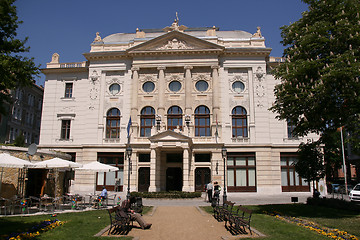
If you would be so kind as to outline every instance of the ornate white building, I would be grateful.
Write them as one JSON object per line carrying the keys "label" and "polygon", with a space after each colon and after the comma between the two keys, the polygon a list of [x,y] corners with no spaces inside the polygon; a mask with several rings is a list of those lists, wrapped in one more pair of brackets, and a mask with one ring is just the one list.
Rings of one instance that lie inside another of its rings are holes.
{"label": "ornate white building", "polygon": [[[89,52],[84,54],[87,61],[78,63],[59,63],[59,54],[54,54],[51,61],[43,71],[46,76],[43,113],[41,126],[40,147],[44,149],[54,149],[70,154],[80,163],[98,161],[120,167],[120,171],[113,173],[95,173],[76,172],[72,192],[92,192],[95,181],[98,191],[104,185],[110,190],[127,191],[129,159],[124,157],[128,140],[128,124],[131,116],[130,136],[131,162],[130,191],[163,191],[168,190],[201,191],[210,180],[224,185],[224,166],[226,174],[228,192],[256,192],[262,194],[273,194],[292,191],[310,191],[309,185],[297,176],[291,163],[296,156],[297,147],[301,141],[310,141],[314,136],[300,139],[292,138],[291,128],[286,122],[275,119],[276,115],[268,110],[274,101],[273,89],[278,82],[270,73],[272,67],[281,62],[281,58],[270,57],[271,48],[267,48],[259,27],[255,34],[242,31],[221,31],[217,28],[188,28],[175,21],[171,26],[163,29],[137,29],[135,33],[120,33],[101,38],[98,32]],[[227,149],[226,159],[222,157],[222,147]]]}

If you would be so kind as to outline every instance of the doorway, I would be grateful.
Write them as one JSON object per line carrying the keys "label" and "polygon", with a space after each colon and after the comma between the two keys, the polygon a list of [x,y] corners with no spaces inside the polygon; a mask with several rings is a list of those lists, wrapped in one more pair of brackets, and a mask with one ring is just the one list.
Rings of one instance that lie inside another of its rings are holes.
{"label": "doorway", "polygon": [[197,192],[201,192],[205,191],[205,184],[207,184],[210,182],[211,178],[210,170],[211,169],[203,167],[205,168],[196,168],[195,173],[195,191]]}
{"label": "doorway", "polygon": [[45,187],[47,180],[47,173],[48,171],[44,169],[28,169],[28,179],[26,189],[26,194],[25,194],[27,197],[32,196],[39,197],[43,195],[44,193]]}
{"label": "doorway", "polygon": [[182,191],[183,182],[182,175],[182,168],[178,167],[169,167],[166,172],[166,191]]}
{"label": "doorway", "polygon": [[148,191],[150,184],[150,168],[148,167],[140,167],[138,171],[138,191],[141,192],[148,192]]}

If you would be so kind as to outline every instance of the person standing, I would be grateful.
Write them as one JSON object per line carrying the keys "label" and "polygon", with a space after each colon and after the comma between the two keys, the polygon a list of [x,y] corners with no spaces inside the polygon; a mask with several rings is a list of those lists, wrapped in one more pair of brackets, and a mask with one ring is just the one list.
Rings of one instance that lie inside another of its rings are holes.
{"label": "person standing", "polygon": [[100,196],[102,199],[103,200],[107,199],[107,194],[108,196],[107,190],[105,186],[103,186],[103,189],[100,195]]}
{"label": "person standing", "polygon": [[217,201],[219,201],[219,199],[221,188],[217,181],[215,182],[214,183],[214,198],[217,198]]}
{"label": "person standing", "polygon": [[208,196],[208,201],[211,202],[212,202],[212,198],[213,186],[211,182],[211,181],[206,185],[206,189]]}

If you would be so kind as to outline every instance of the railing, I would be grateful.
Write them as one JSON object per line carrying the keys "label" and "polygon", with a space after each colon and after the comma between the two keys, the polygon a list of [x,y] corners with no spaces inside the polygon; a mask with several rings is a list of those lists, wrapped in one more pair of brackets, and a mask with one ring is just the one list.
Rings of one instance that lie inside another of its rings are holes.
{"label": "railing", "polygon": [[79,68],[86,67],[86,61],[82,62],[78,62],[66,63],[47,63],[47,68]]}
{"label": "railing", "polygon": [[270,62],[275,62],[280,63],[285,62],[285,58],[281,57],[274,57],[270,56],[269,61]]}

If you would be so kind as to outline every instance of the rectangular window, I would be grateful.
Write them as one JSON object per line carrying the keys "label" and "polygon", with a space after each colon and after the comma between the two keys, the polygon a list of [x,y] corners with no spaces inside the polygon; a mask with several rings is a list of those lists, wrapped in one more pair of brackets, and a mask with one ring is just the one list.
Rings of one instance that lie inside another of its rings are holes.
{"label": "rectangular window", "polygon": [[227,160],[227,180],[228,188],[229,192],[256,192],[256,168],[255,153],[228,153]]}
{"label": "rectangular window", "polygon": [[65,86],[65,96],[63,97],[68,98],[72,98],[73,88],[73,83],[66,83]]}
{"label": "rectangular window", "polygon": [[297,158],[297,155],[294,153],[281,153],[280,157],[281,173],[281,179],[282,191],[285,192],[306,192],[310,191],[310,188],[309,183],[304,182],[304,181],[297,173],[293,164]]}
{"label": "rectangular window", "polygon": [[297,137],[293,134],[293,132],[295,127],[294,123],[293,125],[289,119],[287,122],[287,131],[288,139],[292,139]]}
{"label": "rectangular window", "polygon": [[139,154],[139,162],[150,162],[150,154]]}
{"label": "rectangular window", "polygon": [[113,191],[115,190],[115,186],[117,182],[121,184],[118,187],[117,191],[122,191],[123,187],[124,176],[123,172],[124,164],[124,153],[98,153],[97,157],[99,162],[113,166],[119,167],[119,171],[113,172],[97,173],[97,183],[96,190],[101,191],[103,186],[105,186],[108,191]]}
{"label": "rectangular window", "polygon": [[61,131],[61,139],[68,140],[70,139],[70,124],[71,120],[62,120]]}

